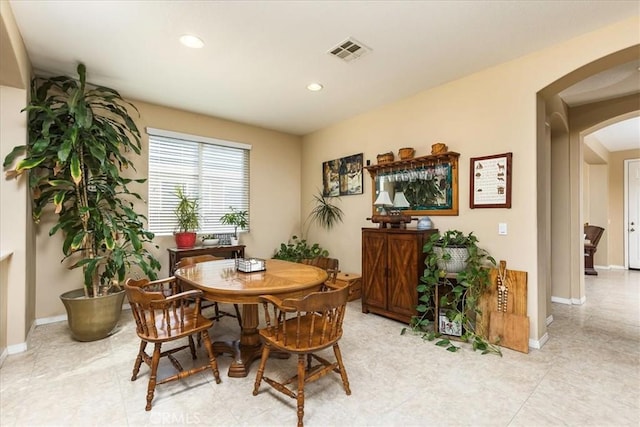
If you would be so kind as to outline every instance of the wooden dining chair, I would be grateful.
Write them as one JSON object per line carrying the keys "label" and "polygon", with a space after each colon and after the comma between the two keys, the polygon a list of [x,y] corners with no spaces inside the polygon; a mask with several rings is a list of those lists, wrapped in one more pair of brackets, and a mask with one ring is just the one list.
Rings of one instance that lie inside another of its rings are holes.
{"label": "wooden dining chair", "polygon": [[[138,280],[128,279],[124,285],[126,293],[136,324],[136,331],[141,341],[138,353],[134,365],[131,381],[136,381],[143,360],[151,369],[148,385],[145,411],[151,410],[156,385],[184,378],[208,369],[212,370],[216,383],[221,383],[216,359],[207,330],[212,327],[213,322],[200,314],[200,299],[203,291],[195,290],[179,292],[175,279],[170,278],[153,281],[146,279]],[[209,359],[208,364],[185,371],[173,354],[186,348],[190,349],[192,358],[196,360],[196,351],[193,339],[194,334],[199,335],[204,343]],[[166,356],[177,370],[176,374],[160,380],[157,379],[157,372],[160,359]],[[186,338],[188,343],[162,352],[162,344]],[[146,353],[145,348],[150,343],[154,345],[154,350],[151,356]],[[195,305],[191,304],[193,300],[197,301]]]}
{"label": "wooden dining chair", "polygon": [[[202,304],[201,309],[212,307],[214,308],[214,316],[209,319],[218,321],[225,316],[236,318],[240,327],[242,327],[242,320],[238,304],[234,304],[235,314],[233,314],[227,311],[220,310],[218,302],[207,302],[203,301]],[[181,258],[176,264],[175,269],[203,262],[221,260],[225,258],[215,256],[207,254]]]}
{"label": "wooden dining chair", "polygon": [[[322,291],[311,293],[301,298],[292,298],[282,299],[269,295],[260,297],[264,310],[266,325],[259,333],[264,344],[261,359],[254,386],[253,395],[257,395],[261,383],[263,379],[277,391],[297,400],[298,426],[303,427],[304,405],[304,384],[314,381],[331,372],[340,373],[344,389],[347,395],[351,393],[338,342],[342,335],[342,328],[348,295],[348,285],[325,284]],[[272,350],[298,355],[296,375],[282,382],[277,381],[264,375],[266,363]],[[332,362],[314,353],[329,347],[333,348],[335,362]],[[297,389],[289,385],[297,383]],[[314,361],[319,363],[312,365]]]}
{"label": "wooden dining chair", "polygon": [[594,267],[594,259],[598,244],[605,230],[605,229],[599,226],[589,225],[588,223],[584,225],[584,231],[585,239],[588,240],[590,244],[584,243],[584,266],[585,274],[590,275],[596,275],[598,274]]}
{"label": "wooden dining chair", "polygon": [[316,257],[314,258],[301,260],[301,263],[318,267],[324,269],[328,274],[327,282],[335,283],[337,275],[339,271],[339,260],[334,258],[324,257]]}

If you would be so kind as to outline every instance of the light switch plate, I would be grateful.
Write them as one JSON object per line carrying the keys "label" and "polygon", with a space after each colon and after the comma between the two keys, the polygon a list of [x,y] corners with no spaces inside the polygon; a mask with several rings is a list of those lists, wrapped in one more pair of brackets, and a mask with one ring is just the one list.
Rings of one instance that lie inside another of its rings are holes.
{"label": "light switch plate", "polygon": [[501,235],[507,235],[507,223],[499,223],[498,226],[498,234]]}

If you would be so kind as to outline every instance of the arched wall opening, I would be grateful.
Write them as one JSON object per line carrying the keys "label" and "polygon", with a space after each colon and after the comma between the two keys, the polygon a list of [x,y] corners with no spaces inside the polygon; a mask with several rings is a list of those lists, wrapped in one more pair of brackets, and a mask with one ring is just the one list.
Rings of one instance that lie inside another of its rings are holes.
{"label": "arched wall opening", "polygon": [[552,321],[551,302],[570,304],[582,304],[585,300],[583,247],[583,190],[584,136],[600,128],[621,120],[640,111],[640,93],[570,108],[559,97],[560,92],[582,80],[606,70],[636,60],[640,57],[640,45],[636,45],[606,56],[577,69],[552,83],[538,93],[538,158],[537,171],[540,177],[548,176],[548,181],[538,178],[539,207],[538,212],[538,245],[540,279],[547,288],[546,315],[548,324]]}

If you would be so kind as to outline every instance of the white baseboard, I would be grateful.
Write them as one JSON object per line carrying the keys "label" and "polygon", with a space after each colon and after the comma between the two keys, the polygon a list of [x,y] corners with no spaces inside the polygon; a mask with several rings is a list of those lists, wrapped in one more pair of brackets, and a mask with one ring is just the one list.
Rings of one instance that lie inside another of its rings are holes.
{"label": "white baseboard", "polygon": [[572,305],[572,301],[571,299],[563,298],[552,296],[551,298],[551,302],[556,303],[568,305]]}
{"label": "white baseboard", "polygon": [[549,339],[549,335],[545,332],[543,336],[538,340],[533,339],[529,339],[529,347],[532,348],[537,349],[541,349],[544,345]]}
{"label": "white baseboard", "polygon": [[28,343],[25,342],[21,343],[8,346],[6,350],[9,356],[10,355],[15,354],[23,352],[27,350],[27,344]]}
{"label": "white baseboard", "polygon": [[65,314],[66,315],[61,315],[43,318],[36,319],[35,322],[36,326],[44,325],[48,324],[55,323],[68,320],[67,319],[67,315]]}
{"label": "white baseboard", "polygon": [[[36,327],[39,326],[58,322],[67,321],[67,314],[61,315],[36,319],[32,324],[30,329],[27,335],[27,340],[28,342],[28,338]],[[7,347],[0,356],[0,366],[2,366],[5,356],[23,352],[27,350],[27,342],[17,344],[11,345]],[[130,305],[127,303],[122,306],[122,310],[129,310],[131,309]]]}
{"label": "white baseboard", "polygon": [[605,266],[601,265],[594,265],[595,270],[596,269],[603,270],[624,270],[626,269],[625,266],[621,265],[609,265]]}
{"label": "white baseboard", "polygon": [[8,350],[5,348],[0,355],[0,368],[1,368],[8,355]]}
{"label": "white baseboard", "polygon": [[556,303],[568,305],[583,305],[586,301],[586,297],[584,296],[579,299],[575,298],[570,299],[566,298],[556,297],[552,296],[551,298],[551,302]]}
{"label": "white baseboard", "polygon": [[[35,325],[38,326],[43,325],[65,321],[67,320],[67,316],[68,315],[64,314],[63,315],[59,315],[50,317],[40,318],[35,320]],[[130,310],[131,308],[129,304],[125,303],[122,307],[123,310]]]}
{"label": "white baseboard", "polygon": [[547,326],[551,324],[554,320],[553,315],[549,315],[546,320],[546,324]]}

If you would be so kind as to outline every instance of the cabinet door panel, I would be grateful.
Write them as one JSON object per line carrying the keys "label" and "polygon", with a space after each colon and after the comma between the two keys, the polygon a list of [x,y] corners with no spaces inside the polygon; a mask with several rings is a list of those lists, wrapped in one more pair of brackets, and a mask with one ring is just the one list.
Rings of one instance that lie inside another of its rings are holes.
{"label": "cabinet door panel", "polygon": [[367,249],[363,250],[362,299],[364,304],[386,309],[387,293],[387,285],[386,264],[387,254],[386,235],[378,233],[365,233],[363,235],[362,247]]}
{"label": "cabinet door panel", "polygon": [[419,255],[423,249],[417,247],[419,240],[415,234],[396,234],[389,236],[388,246],[389,283],[388,290],[389,294],[388,303],[388,309],[396,313],[404,315],[411,316],[416,314],[416,306],[418,301],[417,288],[419,281],[418,271]]}

